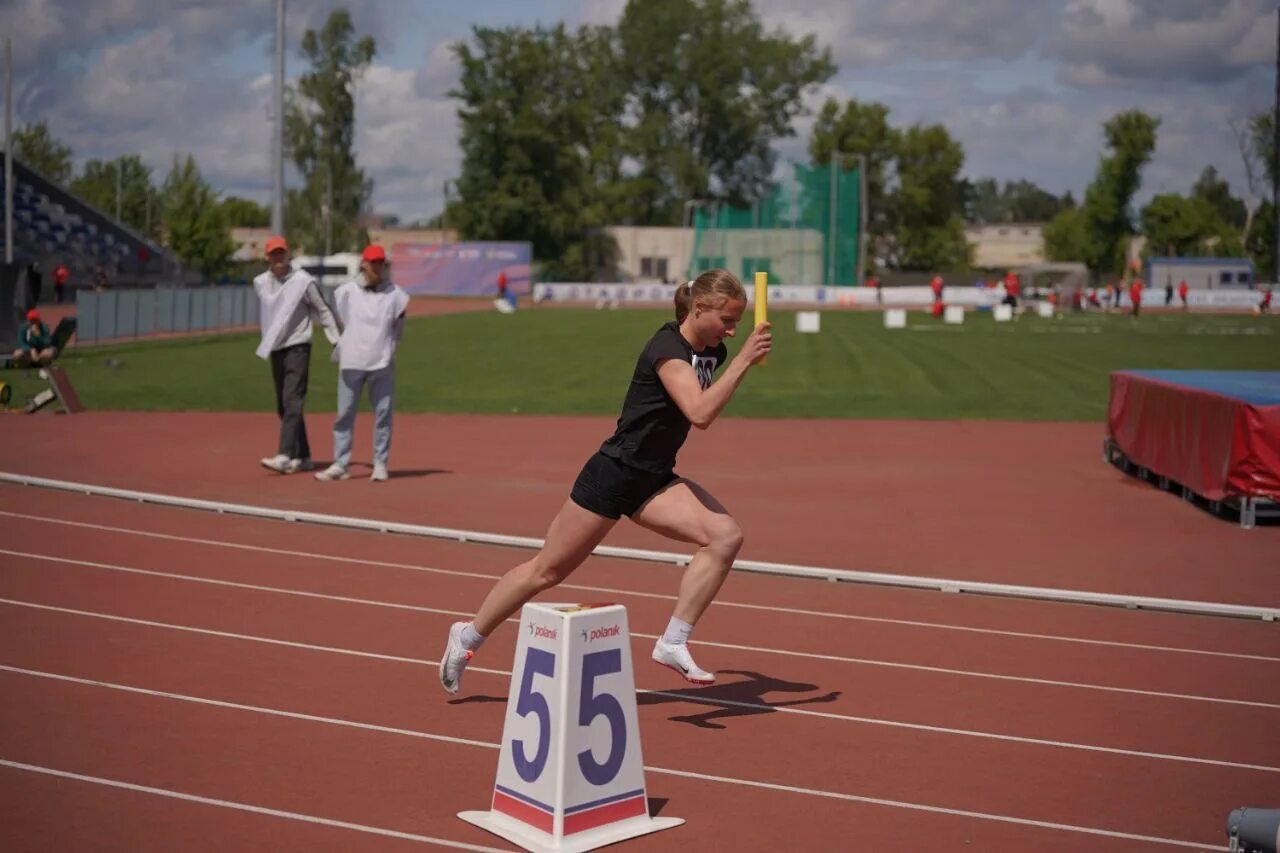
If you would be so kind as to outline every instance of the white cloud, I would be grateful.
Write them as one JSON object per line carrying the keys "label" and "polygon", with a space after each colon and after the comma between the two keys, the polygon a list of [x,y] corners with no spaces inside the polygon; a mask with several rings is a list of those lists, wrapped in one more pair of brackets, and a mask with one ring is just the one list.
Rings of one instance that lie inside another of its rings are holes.
{"label": "white cloud", "polygon": [[1267,0],[1226,0],[1206,3],[1199,0],[1068,0],[1050,47],[1050,53],[1061,61],[1061,80],[1077,87],[1103,87],[1139,83],[1162,88],[1172,80],[1199,83],[1215,83],[1236,78],[1273,60],[1277,19],[1274,3]]}
{"label": "white cloud", "polygon": [[877,0],[757,0],[756,5],[765,23],[797,35],[814,34],[819,43],[830,47],[836,62],[844,68],[926,61],[980,59],[1012,60],[1024,56],[1037,43],[1047,12],[1055,0],[918,0],[888,3]]}
{"label": "white cloud", "polygon": [[439,212],[443,206],[443,181],[458,177],[461,159],[457,144],[456,104],[441,91],[421,91],[422,71],[392,69],[374,66],[363,78],[357,89],[357,157],[363,169],[375,179],[373,206],[377,211],[394,212],[407,221],[425,218]]}
{"label": "white cloud", "polygon": [[[1163,116],[1158,152],[1146,173],[1143,193],[1185,190],[1209,162],[1243,192],[1243,170],[1226,121],[1269,105],[1276,19],[1272,0],[985,0],[885,3],[880,0],[755,0],[764,24],[796,34],[812,33],[832,50],[843,71],[805,99],[813,109],[829,96],[878,100],[890,105],[892,123],[941,122],[966,146],[966,175],[1034,180],[1057,193],[1070,188],[1079,195],[1093,174],[1102,144],[1101,123],[1120,109],[1138,107]],[[249,0],[0,0],[0,30],[14,33],[18,122],[48,120],[55,135],[74,148],[78,161],[139,152],[161,180],[176,153],[192,152],[205,176],[219,189],[265,201],[268,197],[273,3]],[[376,36],[381,55],[359,83],[357,103],[357,159],[375,183],[373,208],[409,219],[430,217],[443,207],[442,182],[459,174],[457,103],[446,96],[459,74],[449,41],[425,23],[442,6],[411,0],[356,0],[348,3],[358,33]],[[522,0],[518,15],[548,21],[562,12],[570,25],[616,23],[625,0]],[[301,72],[297,44],[304,28],[321,26],[332,0],[289,0],[289,73]],[[795,137],[778,143],[780,157],[804,159],[813,118],[798,118]],[[490,8],[486,20],[500,24],[501,15]]]}

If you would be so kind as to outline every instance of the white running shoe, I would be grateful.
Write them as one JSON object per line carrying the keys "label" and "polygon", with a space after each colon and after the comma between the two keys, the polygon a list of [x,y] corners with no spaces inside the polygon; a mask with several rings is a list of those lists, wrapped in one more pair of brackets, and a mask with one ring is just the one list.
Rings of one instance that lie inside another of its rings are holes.
{"label": "white running shoe", "polygon": [[389,476],[387,467],[383,464],[375,463],[370,480],[379,482],[388,480]]}
{"label": "white running shoe", "polygon": [[291,461],[288,456],[282,454],[278,454],[272,457],[267,457],[260,460],[261,465],[271,470],[281,473],[290,473],[289,469],[289,465]]}
{"label": "white running shoe", "polygon": [[703,685],[709,685],[715,682],[714,675],[701,669],[693,660],[687,644],[668,645],[660,638],[656,641],[652,656],[654,661],[677,672],[686,680],[694,684]]}
{"label": "white running shoe", "polygon": [[346,469],[336,463],[331,465],[322,471],[318,472],[314,475],[316,480],[324,481],[344,480],[350,478]]}
{"label": "white running shoe", "polygon": [[439,675],[441,684],[448,693],[454,694],[458,692],[462,675],[467,665],[474,655],[474,651],[463,648],[461,634],[467,622],[456,622],[450,627],[446,648],[439,666]]}

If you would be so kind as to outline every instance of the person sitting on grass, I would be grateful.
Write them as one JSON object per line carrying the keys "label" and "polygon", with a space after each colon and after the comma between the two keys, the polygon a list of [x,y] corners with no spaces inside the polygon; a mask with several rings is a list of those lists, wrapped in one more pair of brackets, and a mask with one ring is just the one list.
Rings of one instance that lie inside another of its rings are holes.
{"label": "person sitting on grass", "polygon": [[19,331],[18,340],[18,347],[13,354],[15,366],[23,368],[48,366],[54,361],[58,353],[51,330],[42,322],[40,311],[32,309],[26,314],[26,322]]}

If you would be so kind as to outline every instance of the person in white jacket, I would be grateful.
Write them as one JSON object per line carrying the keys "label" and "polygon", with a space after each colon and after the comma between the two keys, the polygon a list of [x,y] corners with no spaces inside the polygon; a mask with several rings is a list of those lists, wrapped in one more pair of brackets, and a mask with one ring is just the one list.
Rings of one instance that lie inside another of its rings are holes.
{"label": "person in white jacket", "polygon": [[276,395],[277,412],[281,422],[277,455],[259,460],[265,468],[284,474],[313,469],[303,413],[307,390],[314,320],[320,322],[329,341],[336,344],[341,334],[341,328],[320,292],[315,279],[304,270],[291,270],[288,245],[282,236],[270,236],[264,248],[270,269],[254,278],[254,288],[260,302],[261,341],[256,353],[261,359],[270,360]]}
{"label": "person in white jacket", "polygon": [[389,281],[386,274],[386,255],[382,246],[374,244],[363,250],[360,276],[336,289],[335,303],[343,325],[343,332],[333,357],[339,363],[338,412],[334,428],[334,461],[329,467],[315,475],[319,481],[346,480],[351,457],[352,433],[363,388],[367,383],[374,416],[373,468],[371,478],[374,482],[387,480],[389,455],[391,441],[396,347],[402,335],[409,298],[407,293]]}

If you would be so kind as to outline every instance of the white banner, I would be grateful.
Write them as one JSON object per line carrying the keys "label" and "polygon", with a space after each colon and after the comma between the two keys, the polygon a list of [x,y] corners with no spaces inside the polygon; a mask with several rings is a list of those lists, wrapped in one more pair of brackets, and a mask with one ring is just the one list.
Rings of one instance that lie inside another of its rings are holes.
{"label": "white banner", "polygon": [[[922,306],[932,304],[933,295],[929,286],[883,288],[883,303],[877,302],[876,288],[809,285],[774,285],[769,288],[769,303],[778,306]],[[670,305],[674,296],[675,285],[611,283],[546,283],[534,285],[533,296],[536,301],[653,305]],[[1252,308],[1263,298],[1260,290],[1193,290],[1188,295],[1189,307]],[[971,307],[989,307],[999,304],[1005,297],[1003,286],[984,288],[957,285],[944,287],[943,303]],[[1143,291],[1143,304],[1147,307],[1164,307],[1163,288],[1149,288]],[[748,304],[754,303],[753,288],[746,287]],[[1105,289],[1098,288],[1098,297],[1105,302]],[[1128,306],[1129,299],[1126,291],[1122,297],[1122,305]],[[1182,305],[1175,294],[1172,306]]]}

